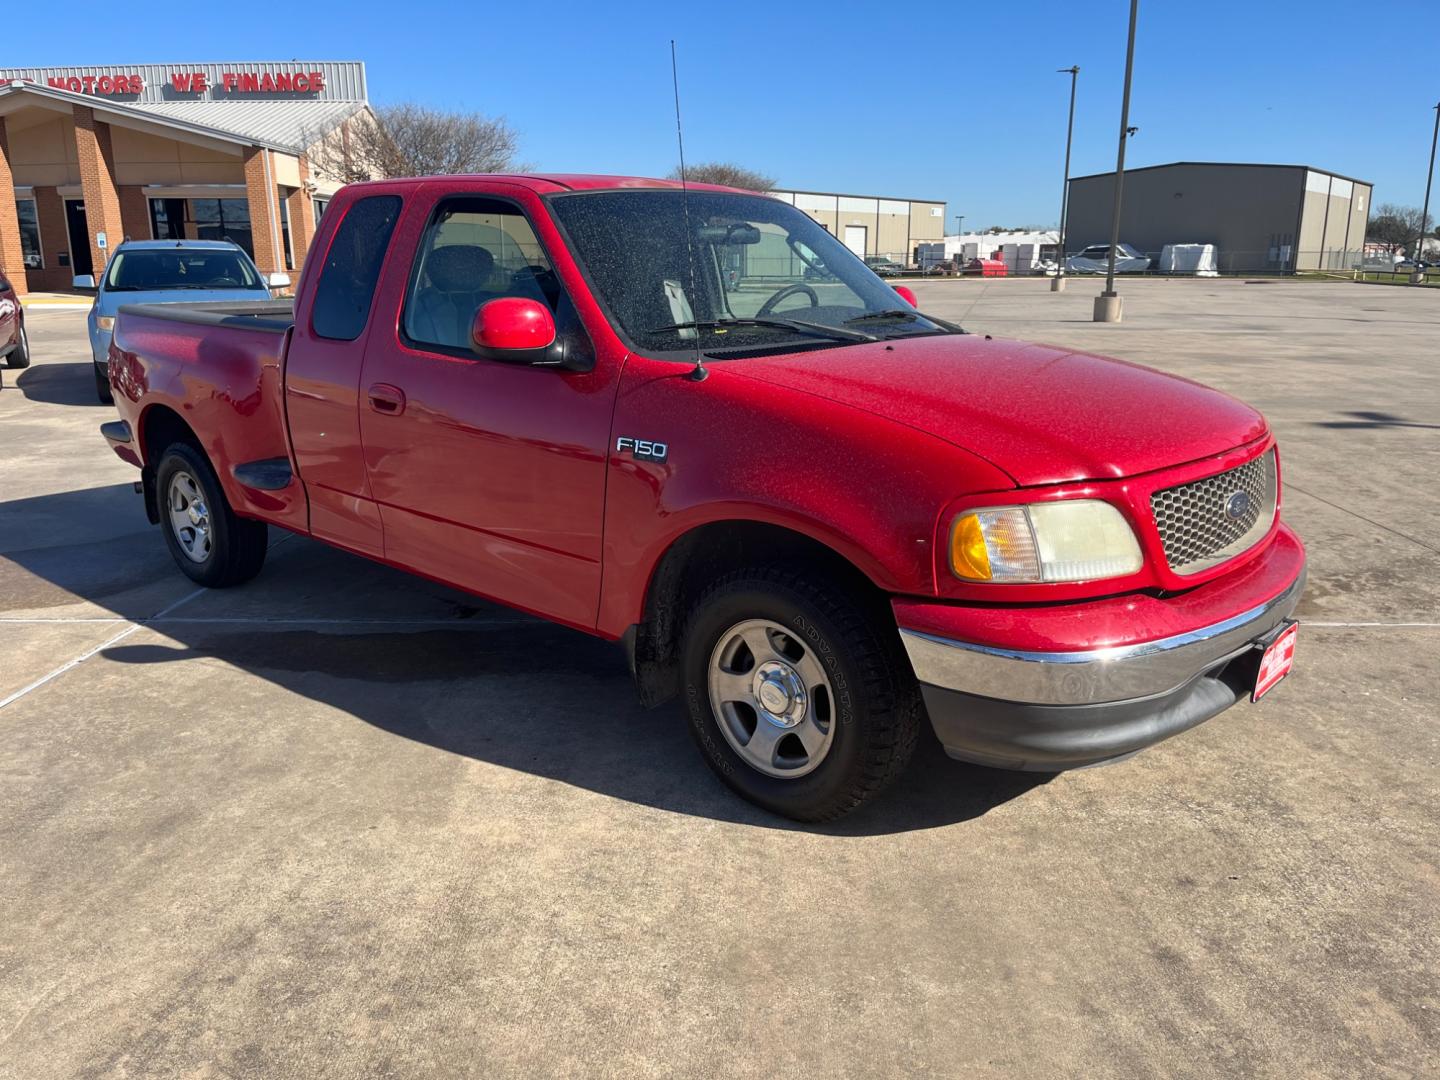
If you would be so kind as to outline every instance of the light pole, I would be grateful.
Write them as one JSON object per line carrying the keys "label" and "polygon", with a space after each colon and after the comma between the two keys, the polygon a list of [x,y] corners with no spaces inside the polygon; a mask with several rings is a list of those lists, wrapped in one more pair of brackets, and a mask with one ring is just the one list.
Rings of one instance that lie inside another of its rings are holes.
{"label": "light pole", "polygon": [[1418,266],[1423,253],[1426,228],[1428,220],[1428,212],[1434,169],[1437,139],[1440,139],[1440,102],[1435,106],[1436,116],[1435,128],[1432,137],[1432,147],[1430,155],[1425,195],[1414,259],[1416,267],[1410,278],[1411,283],[1423,283],[1426,275]]}
{"label": "light pole", "polygon": [[1062,209],[1060,217],[1058,263],[1057,272],[1051,283],[1052,292],[1064,291],[1066,285],[1065,274],[1065,237],[1068,203],[1068,181],[1073,133],[1073,126],[1076,92],[1076,83],[1079,70],[1078,65],[1065,69],[1059,69],[1057,73],[1070,73],[1071,83],[1064,170],[1062,185]]}
{"label": "light pole", "polygon": [[1112,212],[1112,229],[1105,291],[1095,300],[1093,322],[1121,322],[1122,304],[1114,286],[1115,265],[1119,236],[1126,145],[1130,132],[1128,116],[1131,90],[1136,25],[1138,13],[1138,0],[1131,0],[1126,62],[1114,189],[1114,198]]}

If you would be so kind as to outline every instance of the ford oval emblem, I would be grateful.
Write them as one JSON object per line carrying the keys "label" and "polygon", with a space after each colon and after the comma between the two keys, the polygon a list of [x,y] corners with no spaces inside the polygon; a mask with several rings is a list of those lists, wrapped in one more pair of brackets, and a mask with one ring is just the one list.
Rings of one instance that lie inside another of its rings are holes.
{"label": "ford oval emblem", "polygon": [[1224,505],[1224,511],[1227,517],[1234,521],[1238,521],[1245,517],[1251,506],[1251,499],[1247,491],[1239,490],[1230,495]]}

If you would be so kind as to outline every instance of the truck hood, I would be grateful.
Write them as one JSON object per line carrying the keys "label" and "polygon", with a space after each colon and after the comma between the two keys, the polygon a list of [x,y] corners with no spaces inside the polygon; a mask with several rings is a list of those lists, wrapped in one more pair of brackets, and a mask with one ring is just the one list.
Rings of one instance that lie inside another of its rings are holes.
{"label": "truck hood", "polygon": [[1255,410],[1230,396],[1185,379],[1124,361],[1056,347],[964,334],[894,340],[718,364],[725,372],[814,395],[876,414],[931,434],[979,456],[1008,473],[1020,486],[1131,476],[1204,458],[1251,442],[1266,433],[1265,419]]}

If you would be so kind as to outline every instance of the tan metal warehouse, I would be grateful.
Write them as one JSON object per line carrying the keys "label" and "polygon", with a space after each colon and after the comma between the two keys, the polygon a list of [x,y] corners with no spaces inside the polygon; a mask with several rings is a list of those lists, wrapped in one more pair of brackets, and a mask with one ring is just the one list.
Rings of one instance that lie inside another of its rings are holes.
{"label": "tan metal warehouse", "polygon": [[[1220,271],[1253,273],[1324,269],[1351,269],[1362,261],[1364,236],[1373,193],[1372,183],[1305,165],[1179,162],[1125,171],[1120,239],[1155,259],[1166,244],[1196,243],[1216,245]],[[1071,178],[1066,239],[1067,254],[1110,239],[1114,172]]]}
{"label": "tan metal warehouse", "polygon": [[781,189],[768,193],[805,212],[862,257],[885,257],[906,265],[913,261],[916,244],[943,240],[946,203],[938,200],[920,200]]}

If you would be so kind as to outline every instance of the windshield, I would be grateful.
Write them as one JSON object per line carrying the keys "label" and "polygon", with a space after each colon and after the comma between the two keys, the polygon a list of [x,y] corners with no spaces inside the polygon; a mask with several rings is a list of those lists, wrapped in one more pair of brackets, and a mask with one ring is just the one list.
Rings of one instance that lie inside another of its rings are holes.
{"label": "windshield", "polygon": [[812,219],[788,204],[767,196],[691,190],[686,206],[680,190],[632,190],[558,194],[549,201],[596,295],[627,338],[646,352],[692,352],[698,343],[707,354],[721,355],[730,350],[789,349],[808,337],[807,347],[924,334],[949,333],[956,329],[916,313],[856,255]]}
{"label": "windshield", "polygon": [[239,250],[213,249],[120,249],[113,258],[106,275],[107,291],[139,291],[200,289],[213,290],[250,289],[263,290],[265,286],[253,266]]}

